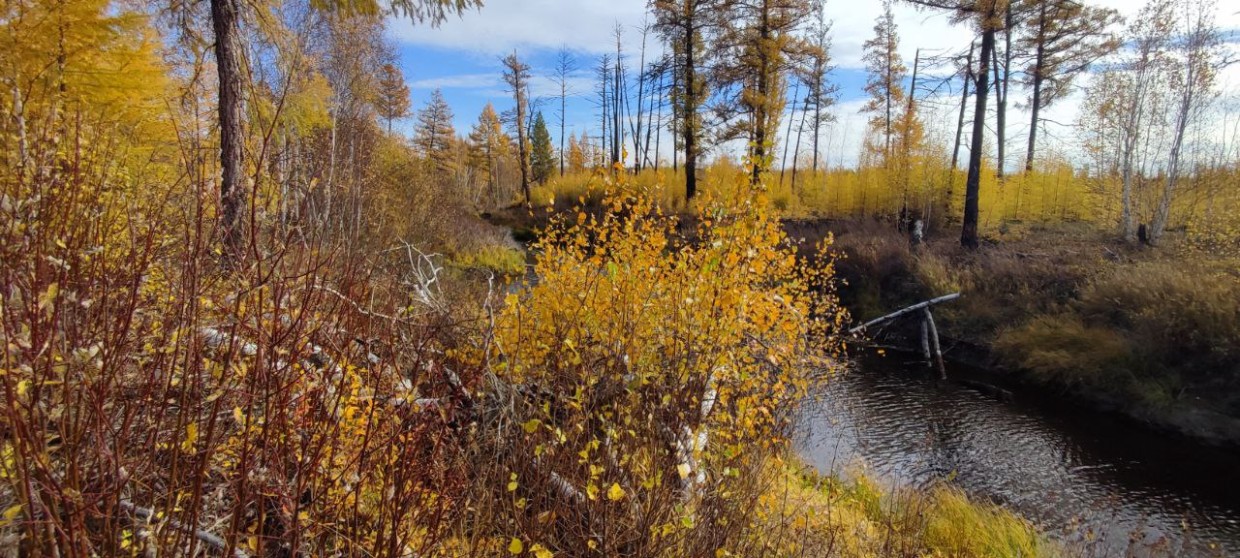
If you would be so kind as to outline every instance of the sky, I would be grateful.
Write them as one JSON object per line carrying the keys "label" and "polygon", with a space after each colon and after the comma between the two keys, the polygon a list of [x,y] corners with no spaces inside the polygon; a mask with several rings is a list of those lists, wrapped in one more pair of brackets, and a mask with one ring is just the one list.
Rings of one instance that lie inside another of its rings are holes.
{"label": "sky", "polygon": [[[593,69],[602,54],[614,54],[616,47],[614,31],[618,24],[623,31],[622,45],[629,64],[635,66],[642,47],[641,29],[646,17],[647,0],[485,0],[485,7],[448,20],[437,28],[396,18],[388,21],[388,36],[397,46],[400,65],[410,87],[415,112],[425,105],[432,91],[440,88],[454,112],[454,124],[459,134],[466,135],[487,102],[492,102],[498,112],[514,105],[502,79],[500,58],[515,51],[532,69],[532,97],[543,100],[541,107],[554,137],[558,137],[558,85],[551,80],[559,50],[570,50],[578,68],[571,79],[566,122],[567,132],[599,133]],[[856,163],[867,119],[862,113],[865,77],[861,45],[873,35],[874,22],[883,9],[880,0],[826,0],[825,12],[832,22],[832,56],[837,67],[831,78],[840,88],[834,123],[823,131],[824,156],[831,165],[849,166]],[[938,11],[924,11],[899,1],[893,10],[898,28],[901,54],[910,71],[918,48],[927,58],[966,50],[973,36],[971,28],[951,23],[948,16]],[[918,87],[922,117],[932,138],[952,142],[958,108],[959,82],[930,91]],[[1052,144],[1071,154],[1075,133],[1066,125],[1074,122],[1082,100],[1080,92],[1043,111],[1044,116],[1058,124],[1046,124],[1040,133]],[[1026,93],[1013,87],[1008,116],[1009,165],[1017,165],[1029,128]],[[1240,10],[1223,1],[1216,21],[1234,48],[1240,41]],[[1143,3],[1136,0],[1092,0],[1090,4],[1115,8],[1127,19],[1135,15]],[[1225,70],[1219,81],[1223,91],[1240,92],[1240,63]],[[648,58],[663,47],[653,33],[647,39]],[[412,129],[411,119],[401,124],[406,132]],[[1089,82],[1087,77],[1077,81],[1081,86]],[[663,156],[671,158],[665,146]]]}

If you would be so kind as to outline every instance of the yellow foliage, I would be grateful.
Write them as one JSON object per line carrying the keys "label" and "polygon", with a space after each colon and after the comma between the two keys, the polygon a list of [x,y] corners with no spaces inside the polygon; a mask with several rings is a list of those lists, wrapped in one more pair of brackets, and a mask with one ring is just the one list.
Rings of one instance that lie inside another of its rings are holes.
{"label": "yellow foliage", "polygon": [[[605,555],[622,543],[650,549],[675,548],[678,555],[695,555],[699,530],[713,530],[737,545],[741,540],[725,533],[742,533],[755,480],[770,455],[784,447],[792,407],[831,366],[827,357],[840,348],[836,333],[844,318],[828,283],[834,269],[828,256],[815,268],[795,258],[796,247],[784,234],[765,194],[746,189],[746,174],[737,172],[731,196],[705,196],[694,214],[691,232],[677,231],[678,219],[664,215],[642,187],[624,182],[607,184],[600,216],[571,211],[558,217],[535,247],[535,276],[507,298],[495,321],[495,342],[489,357],[498,376],[510,384],[536,386],[555,397],[540,405],[534,402],[519,406],[518,432],[526,451],[505,466],[524,470],[522,487],[537,495],[564,493],[564,485],[548,480],[545,470],[557,470],[560,480],[581,490],[594,519],[626,534],[597,541]],[[581,533],[553,531],[525,522],[524,540],[552,540],[559,548],[581,548],[591,543]],[[668,519],[653,532],[636,523],[630,506],[655,508],[647,513]]]}
{"label": "yellow foliage", "polygon": [[773,484],[763,495],[754,511],[755,519],[762,527],[761,545],[766,554],[781,556],[809,556],[828,555],[846,558],[896,555],[933,557],[1024,558],[1059,556],[1061,550],[1043,538],[1032,525],[999,507],[970,501],[960,490],[942,486],[920,491],[903,489],[885,490],[861,474],[847,481],[784,465]]}

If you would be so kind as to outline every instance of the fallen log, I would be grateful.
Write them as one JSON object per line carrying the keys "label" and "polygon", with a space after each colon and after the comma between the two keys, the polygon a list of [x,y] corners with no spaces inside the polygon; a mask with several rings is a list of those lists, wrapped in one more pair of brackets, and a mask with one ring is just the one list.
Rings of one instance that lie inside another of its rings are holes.
{"label": "fallen log", "polygon": [[855,334],[864,331],[870,327],[879,324],[896,319],[907,314],[945,302],[957,299],[962,295],[958,292],[921,302],[867,322],[863,324],[850,329],[849,334]]}

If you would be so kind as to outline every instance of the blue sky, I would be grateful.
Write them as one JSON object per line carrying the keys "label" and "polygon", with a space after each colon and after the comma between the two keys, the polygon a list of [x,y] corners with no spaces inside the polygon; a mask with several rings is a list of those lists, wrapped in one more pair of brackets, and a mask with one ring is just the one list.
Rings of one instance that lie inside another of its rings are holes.
{"label": "blue sky", "polygon": [[[615,53],[614,27],[623,28],[622,43],[629,66],[636,66],[642,39],[640,31],[646,16],[646,0],[486,0],[486,7],[449,20],[437,28],[396,19],[389,21],[388,36],[397,46],[400,65],[411,88],[414,111],[424,106],[433,89],[440,88],[454,112],[457,133],[466,135],[487,101],[501,112],[514,104],[502,81],[500,57],[515,51],[532,69],[532,96],[546,98],[542,111],[557,137],[558,117],[557,86],[550,80],[560,48],[571,50],[579,68],[570,81],[574,94],[568,102],[567,130],[598,134],[593,71],[600,55]],[[862,43],[871,36],[875,18],[882,12],[882,2],[875,0],[826,0],[826,16],[833,21],[832,52],[837,68],[832,77],[840,89],[835,123],[825,131],[823,141],[831,153],[826,155],[831,164],[848,165],[855,163],[866,121],[859,111],[864,101],[865,74],[861,60]],[[966,49],[973,32],[950,22],[945,14],[918,10],[900,2],[894,10],[901,40],[900,52],[911,69],[917,47],[930,55]],[[943,142],[954,131],[957,100],[953,91],[945,88],[923,100],[922,114],[931,137]],[[1008,137],[1021,138],[1027,131],[1023,92],[1013,91]],[[1045,115],[1059,122],[1073,122],[1080,105],[1079,94],[1052,107]],[[1093,4],[1109,5],[1128,17],[1134,15],[1142,2],[1131,0],[1092,0]],[[1221,28],[1240,28],[1240,12],[1225,8],[1218,15]],[[1237,64],[1224,79],[1224,87],[1233,90],[1240,82]],[[647,37],[648,58],[662,48],[657,36]],[[1065,131],[1045,130],[1049,141],[1073,136]],[[412,121],[405,121],[402,129],[411,130]],[[1009,152],[1019,151],[1019,143],[1009,148]]]}

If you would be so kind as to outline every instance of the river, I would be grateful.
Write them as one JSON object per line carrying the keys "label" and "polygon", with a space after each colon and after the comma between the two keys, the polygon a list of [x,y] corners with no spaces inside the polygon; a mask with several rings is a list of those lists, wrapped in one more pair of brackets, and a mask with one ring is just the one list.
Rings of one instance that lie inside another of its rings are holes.
{"label": "river", "polygon": [[[821,471],[849,475],[859,470],[888,484],[919,486],[950,481],[975,498],[997,502],[1034,522],[1053,537],[1087,547],[1091,556],[1240,556],[1240,454],[1157,434],[1114,417],[1083,411],[1039,396],[1018,394],[1008,403],[952,381],[943,382],[910,356],[859,356],[856,369],[832,380],[809,408],[797,441],[801,455]],[[954,378],[971,373],[948,368]]]}

